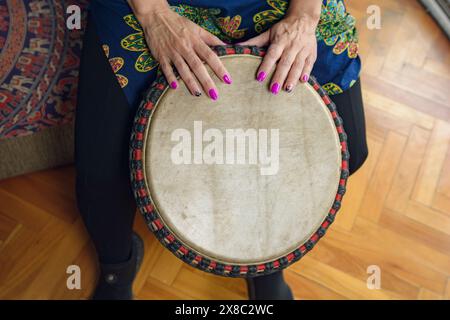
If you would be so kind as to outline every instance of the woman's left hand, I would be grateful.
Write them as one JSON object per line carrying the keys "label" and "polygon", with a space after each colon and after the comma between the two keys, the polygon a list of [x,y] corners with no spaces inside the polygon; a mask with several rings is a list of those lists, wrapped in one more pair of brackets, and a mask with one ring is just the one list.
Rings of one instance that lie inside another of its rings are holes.
{"label": "woman's left hand", "polygon": [[257,80],[262,82],[276,65],[276,69],[271,80],[270,90],[273,94],[277,94],[282,88],[290,93],[299,82],[307,82],[316,59],[317,55],[317,42],[315,32],[318,23],[318,19],[306,16],[287,16],[274,25],[267,31],[247,41],[239,43],[239,45],[269,46],[266,54],[257,72]]}

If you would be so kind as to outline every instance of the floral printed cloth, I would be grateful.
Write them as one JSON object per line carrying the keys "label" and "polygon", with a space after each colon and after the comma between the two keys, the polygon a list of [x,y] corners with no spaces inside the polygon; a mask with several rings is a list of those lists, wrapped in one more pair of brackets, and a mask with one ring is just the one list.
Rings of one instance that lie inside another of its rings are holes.
{"label": "floral printed cloth", "polygon": [[[121,87],[122,87],[131,106],[137,107],[141,99],[141,94],[151,83],[155,79],[158,63],[152,56],[146,45],[143,31],[126,0],[94,0],[90,8],[96,25],[96,29],[106,55]],[[288,9],[289,1],[277,0],[197,0],[185,1],[168,1],[172,10],[196,23],[225,42],[230,43],[242,42],[265,31],[282,18]],[[312,73],[330,95],[338,94],[351,87],[358,78],[361,67],[361,62],[358,55],[358,39],[354,17],[347,13],[343,0],[323,0],[321,16],[316,32],[318,44],[318,57]]]}

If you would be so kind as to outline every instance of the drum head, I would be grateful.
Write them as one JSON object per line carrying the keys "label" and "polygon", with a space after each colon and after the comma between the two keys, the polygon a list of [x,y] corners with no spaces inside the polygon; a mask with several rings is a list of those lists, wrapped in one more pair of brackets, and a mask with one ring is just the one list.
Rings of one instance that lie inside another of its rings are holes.
{"label": "drum head", "polygon": [[[269,92],[267,85],[255,81],[255,73],[261,61],[260,57],[250,54],[221,56],[222,61],[233,78],[232,86],[217,82],[220,96],[216,102],[206,96],[196,97],[191,95],[181,80],[177,90],[168,89],[164,82],[156,83],[138,112],[133,140],[139,132],[140,148],[134,145],[132,151],[132,180],[141,183],[135,192],[141,209],[162,242],[185,261],[198,266],[203,259],[210,265],[201,268],[221,274],[245,275],[250,265],[268,272],[275,267],[282,267],[297,259],[315,243],[328,226],[331,211],[333,218],[343,192],[347,170],[341,170],[346,161],[342,156],[341,143],[345,135],[332,105],[315,82],[298,85],[292,93],[282,91],[276,96]],[[216,270],[218,264],[222,266],[222,270]],[[136,161],[136,149],[140,152]]]}

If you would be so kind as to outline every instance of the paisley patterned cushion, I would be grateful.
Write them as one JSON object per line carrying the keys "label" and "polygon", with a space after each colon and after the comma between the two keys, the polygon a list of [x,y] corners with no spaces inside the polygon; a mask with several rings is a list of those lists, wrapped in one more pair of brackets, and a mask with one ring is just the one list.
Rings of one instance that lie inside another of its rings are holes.
{"label": "paisley patterned cushion", "polygon": [[85,15],[88,0],[41,0],[37,1],[27,0],[0,0],[0,131],[0,140],[15,137],[27,135],[37,132],[43,129],[69,123],[73,121],[76,94],[79,59],[81,44],[82,30],[69,30],[66,26],[66,8],[70,5],[78,5],[81,9],[81,13]]}

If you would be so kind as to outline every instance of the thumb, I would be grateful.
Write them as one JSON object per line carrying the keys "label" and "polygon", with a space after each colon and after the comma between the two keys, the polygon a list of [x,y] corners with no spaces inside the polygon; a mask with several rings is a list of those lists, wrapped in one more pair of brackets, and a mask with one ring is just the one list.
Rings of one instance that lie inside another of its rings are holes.
{"label": "thumb", "polygon": [[202,28],[200,30],[200,37],[207,45],[212,46],[222,45],[226,45],[226,43],[225,43],[219,39],[219,38],[207,31]]}
{"label": "thumb", "polygon": [[259,35],[248,40],[243,42],[237,43],[239,45],[256,46],[261,47],[266,46],[269,42],[270,37],[270,33],[269,30]]}

